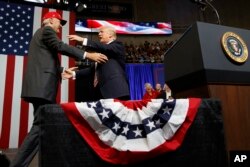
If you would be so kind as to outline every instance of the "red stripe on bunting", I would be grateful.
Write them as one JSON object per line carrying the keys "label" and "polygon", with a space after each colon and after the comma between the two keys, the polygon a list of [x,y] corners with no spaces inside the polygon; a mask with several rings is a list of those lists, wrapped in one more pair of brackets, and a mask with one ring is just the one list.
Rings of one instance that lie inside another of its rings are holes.
{"label": "red stripe on bunting", "polygon": [[137,111],[139,109],[143,109],[141,108],[146,107],[149,102],[151,102],[151,99],[139,100],[135,101],[137,100],[130,101],[126,101],[117,99],[114,99],[114,102],[119,102],[121,103],[128,108],[134,110],[132,111]]}
{"label": "red stripe on bunting", "polygon": [[5,84],[4,100],[3,107],[3,118],[4,118],[2,122],[2,130],[0,142],[0,148],[8,148],[9,144],[10,134],[11,121],[12,107],[13,89],[14,78],[15,60],[15,56],[13,55],[8,55],[7,60],[6,72],[7,72]]}

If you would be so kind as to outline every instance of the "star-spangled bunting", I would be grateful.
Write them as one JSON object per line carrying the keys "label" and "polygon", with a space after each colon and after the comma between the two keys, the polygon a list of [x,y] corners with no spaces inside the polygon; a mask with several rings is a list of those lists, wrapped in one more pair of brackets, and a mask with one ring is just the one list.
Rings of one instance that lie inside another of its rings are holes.
{"label": "star-spangled bunting", "polygon": [[103,99],[95,102],[71,103],[66,103],[60,104],[71,122],[83,138],[96,153],[105,161],[115,164],[129,164],[151,158],[163,153],[176,150],[181,144],[189,127],[193,121],[200,103],[201,99],[195,98],[191,98],[187,99],[180,99],[172,100],[154,99],[147,101],[140,100],[136,101],[121,101],[114,99]]}

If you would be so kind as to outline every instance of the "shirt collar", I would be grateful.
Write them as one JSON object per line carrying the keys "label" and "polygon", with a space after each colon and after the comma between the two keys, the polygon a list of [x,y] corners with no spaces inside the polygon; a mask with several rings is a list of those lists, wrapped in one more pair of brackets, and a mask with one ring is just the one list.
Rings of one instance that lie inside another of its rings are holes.
{"label": "shirt collar", "polygon": [[115,40],[112,40],[107,43],[108,44],[109,44],[113,42]]}

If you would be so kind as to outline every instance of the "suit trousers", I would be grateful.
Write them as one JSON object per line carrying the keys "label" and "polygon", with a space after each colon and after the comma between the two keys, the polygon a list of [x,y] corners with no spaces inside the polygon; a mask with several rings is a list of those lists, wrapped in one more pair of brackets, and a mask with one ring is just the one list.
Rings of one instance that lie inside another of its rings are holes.
{"label": "suit trousers", "polygon": [[28,167],[31,162],[38,151],[39,149],[39,135],[40,131],[39,124],[40,123],[39,118],[39,107],[46,104],[52,104],[46,100],[37,98],[35,98],[31,103],[33,104],[34,110],[34,118],[32,126],[29,132],[25,138],[15,157],[12,162],[11,161],[10,167]]}

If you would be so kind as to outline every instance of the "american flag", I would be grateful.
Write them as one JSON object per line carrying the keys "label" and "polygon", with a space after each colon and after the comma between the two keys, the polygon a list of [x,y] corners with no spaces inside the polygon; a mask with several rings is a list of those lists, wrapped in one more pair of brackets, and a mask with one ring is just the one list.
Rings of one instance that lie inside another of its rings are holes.
{"label": "american flag", "polygon": [[[61,14],[64,19],[69,21],[62,29],[62,31],[59,35],[63,41],[70,44],[66,36],[66,35],[75,33],[75,16],[73,12],[52,9],[18,4],[4,2],[0,1],[0,44],[0,98],[0,148],[18,148],[32,125],[33,117],[33,106],[21,100],[20,95],[21,95],[22,79],[25,66],[27,62],[27,56],[29,43],[34,32],[41,27],[41,19],[44,14],[49,11],[56,11]],[[63,80],[57,98],[58,103],[63,102],[74,101],[74,81]],[[58,55],[60,56],[61,64],[65,68],[74,66],[75,64],[74,60],[65,56]]]}
{"label": "american flag", "polygon": [[82,137],[100,158],[110,163],[117,164],[129,164],[145,160],[167,152],[176,150],[182,143],[187,131],[195,118],[201,99],[197,98],[188,98],[186,99],[165,100],[161,99],[152,99],[148,101],[142,100],[132,101],[121,101],[114,99],[102,99],[98,101],[77,103],[78,102],[61,104],[62,108],[73,125]]}

